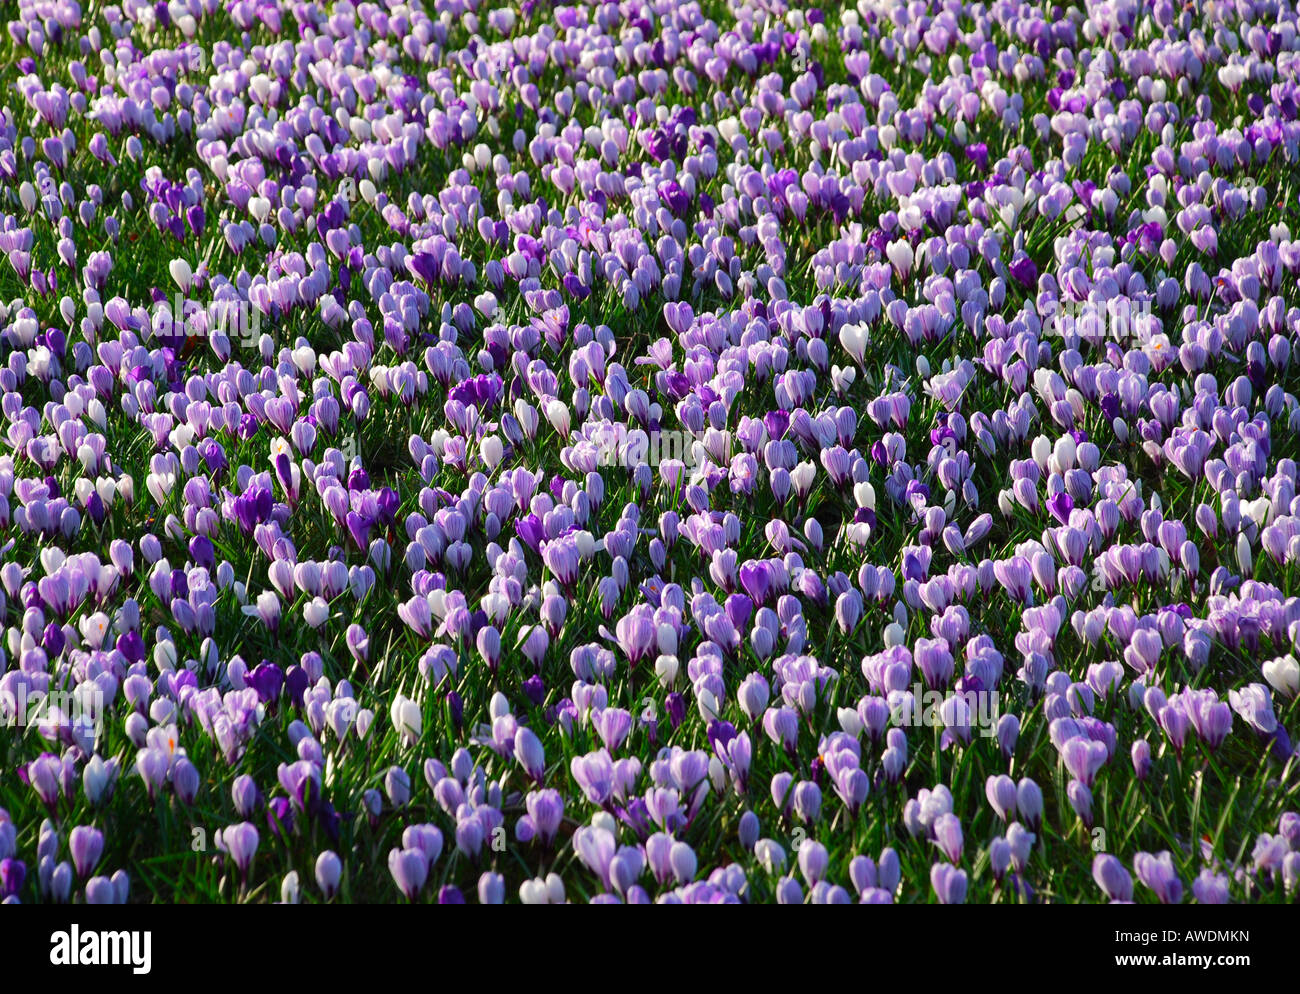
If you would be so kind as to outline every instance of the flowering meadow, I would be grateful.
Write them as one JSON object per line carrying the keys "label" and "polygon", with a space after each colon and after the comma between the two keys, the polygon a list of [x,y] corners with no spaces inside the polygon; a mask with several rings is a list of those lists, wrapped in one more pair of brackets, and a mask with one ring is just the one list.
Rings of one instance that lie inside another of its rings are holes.
{"label": "flowering meadow", "polygon": [[838,903],[1291,903],[1300,887],[1300,510],[1296,335],[1300,328],[1300,15],[1290,0],[1090,0],[1083,4],[876,0],[820,10],[776,0],[379,0],[15,0],[0,45],[0,894],[5,903]]}

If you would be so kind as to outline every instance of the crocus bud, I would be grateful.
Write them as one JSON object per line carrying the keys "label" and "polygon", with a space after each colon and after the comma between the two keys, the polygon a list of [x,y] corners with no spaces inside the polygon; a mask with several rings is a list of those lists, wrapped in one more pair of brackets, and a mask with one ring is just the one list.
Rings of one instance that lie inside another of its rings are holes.
{"label": "crocus bud", "polygon": [[996,734],[1002,754],[1009,759],[1015,750],[1020,730],[1020,722],[1018,716],[1011,714],[1005,714],[999,719],[996,730]]}
{"label": "crocus bud", "polygon": [[738,835],[741,845],[748,850],[753,850],[758,839],[761,828],[757,815],[752,810],[746,810],[742,815],[739,822]]}
{"label": "crocus bud", "polygon": [[545,771],[545,758],[542,743],[531,729],[522,726],[517,729],[514,740],[514,752],[515,758],[532,779],[539,785],[543,782]]}
{"label": "crocus bud", "polygon": [[480,903],[486,905],[492,905],[503,904],[505,899],[505,880],[503,876],[489,871],[482,874],[478,883],[478,892]]}
{"label": "crocus bud", "polygon": [[91,875],[101,856],[104,844],[104,835],[100,830],[91,826],[77,826],[70,831],[68,840],[74,866],[79,877],[86,879]]}
{"label": "crocus bud", "polygon": [[1281,696],[1294,699],[1300,692],[1300,664],[1294,655],[1290,654],[1264,662],[1262,672],[1265,679]]}
{"label": "crocus bud", "polygon": [[1018,799],[1016,784],[1008,775],[991,776],[986,780],[986,796],[990,805],[1001,819],[1005,822],[1017,811]]}
{"label": "crocus bud", "polygon": [[794,905],[801,904],[803,900],[803,892],[798,882],[792,877],[783,877],[776,887],[776,895],[778,904],[785,905]]}
{"label": "crocus bud", "polygon": [[172,771],[172,784],[177,797],[183,804],[189,805],[193,803],[197,795],[202,780],[198,770],[192,762],[186,757],[180,757],[175,761]]}
{"label": "crocus bud", "polygon": [[330,850],[325,850],[319,855],[315,865],[315,871],[317,883],[324,897],[327,901],[333,898],[338,892],[342,871],[342,862],[336,853]]}
{"label": "crocus bud", "polygon": [[947,858],[955,864],[960,862],[963,848],[963,835],[960,822],[953,813],[945,813],[936,818],[933,827],[933,832],[936,843]]}
{"label": "crocus bud", "polygon": [[1093,859],[1092,874],[1094,880],[1107,896],[1112,903],[1127,903],[1132,901],[1133,887],[1131,876],[1115,856],[1102,852]]}
{"label": "crocus bud", "polygon": [[1150,772],[1152,761],[1150,745],[1144,738],[1135,742],[1131,749],[1131,760],[1136,775],[1139,780],[1145,780]]}
{"label": "crocus bud", "polygon": [[809,885],[813,886],[824,878],[829,862],[829,855],[825,846],[814,840],[807,840],[799,847],[798,860],[800,869]]}
{"label": "crocus bud", "polygon": [[1042,791],[1032,779],[1025,777],[1019,783],[1017,789],[1017,807],[1023,820],[1032,827],[1037,827],[1041,822],[1043,806],[1043,800]]}
{"label": "crocus bud", "polygon": [[409,801],[411,788],[409,775],[401,767],[393,766],[386,772],[384,780],[385,790],[392,805],[398,808],[405,807]]}
{"label": "crocus bud", "polygon": [[1004,876],[1011,863],[1011,846],[1004,837],[997,837],[989,844],[988,851],[990,867],[996,880],[1000,882]]}
{"label": "crocus bud", "polygon": [[965,901],[968,883],[968,879],[965,872],[947,863],[937,863],[931,869],[931,883],[935,894],[941,904],[961,904]]}
{"label": "crocus bud", "polygon": [[1067,788],[1067,795],[1073,809],[1087,827],[1091,827],[1093,818],[1092,814],[1093,796],[1087,785],[1079,780],[1071,780]]}

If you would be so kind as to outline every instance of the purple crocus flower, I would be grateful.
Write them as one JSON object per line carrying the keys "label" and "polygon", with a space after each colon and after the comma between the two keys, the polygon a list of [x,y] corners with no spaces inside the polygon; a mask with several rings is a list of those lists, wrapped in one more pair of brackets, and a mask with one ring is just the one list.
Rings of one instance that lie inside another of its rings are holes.
{"label": "purple crocus flower", "polygon": [[398,888],[408,900],[414,902],[423,888],[429,874],[429,861],[424,852],[419,849],[406,848],[402,849],[395,848],[390,851],[388,859],[388,867],[391,875]]}
{"label": "purple crocus flower", "polygon": [[91,875],[101,856],[104,844],[104,835],[99,829],[89,826],[76,826],[69,834],[69,847],[77,874],[84,880]]}
{"label": "purple crocus flower", "polygon": [[1138,853],[1134,860],[1134,867],[1139,880],[1155,894],[1162,904],[1176,904],[1181,901],[1183,890],[1182,883],[1173,864],[1172,856],[1167,850],[1155,855],[1144,852]]}
{"label": "purple crocus flower", "polygon": [[1131,877],[1117,858],[1111,854],[1101,853],[1094,858],[1092,869],[1093,878],[1112,903],[1131,903],[1133,895],[1133,886]]}
{"label": "purple crocus flower", "polygon": [[222,843],[240,872],[242,880],[247,881],[259,843],[259,835],[256,828],[248,822],[239,822],[222,830]]}
{"label": "purple crocus flower", "polygon": [[948,863],[938,863],[931,867],[930,879],[933,890],[940,904],[961,904],[965,902],[968,882],[966,873]]}

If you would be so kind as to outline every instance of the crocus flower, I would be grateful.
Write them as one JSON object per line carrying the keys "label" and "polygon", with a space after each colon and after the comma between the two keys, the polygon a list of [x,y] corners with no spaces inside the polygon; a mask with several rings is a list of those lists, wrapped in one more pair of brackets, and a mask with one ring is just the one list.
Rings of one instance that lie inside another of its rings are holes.
{"label": "crocus flower", "polygon": [[426,855],[419,849],[401,849],[395,848],[390,851],[388,861],[390,874],[404,896],[410,901],[414,901],[422,889],[428,876],[429,864]]}
{"label": "crocus flower", "polygon": [[222,842],[231,859],[239,870],[242,878],[247,881],[259,843],[259,835],[256,828],[248,822],[241,822],[227,827],[222,832]]}
{"label": "crocus flower", "polygon": [[941,904],[961,904],[965,902],[967,891],[968,880],[965,872],[947,863],[936,863],[931,870],[931,884],[936,897]]}
{"label": "crocus flower", "polygon": [[1173,864],[1171,855],[1167,850],[1155,856],[1145,852],[1138,853],[1134,860],[1134,866],[1139,880],[1154,893],[1162,904],[1175,904],[1181,901],[1183,890],[1182,883]]}
{"label": "crocus flower", "polygon": [[1093,878],[1112,903],[1128,903],[1132,901],[1133,889],[1131,877],[1117,858],[1111,854],[1102,853],[1094,858],[1092,869]]}

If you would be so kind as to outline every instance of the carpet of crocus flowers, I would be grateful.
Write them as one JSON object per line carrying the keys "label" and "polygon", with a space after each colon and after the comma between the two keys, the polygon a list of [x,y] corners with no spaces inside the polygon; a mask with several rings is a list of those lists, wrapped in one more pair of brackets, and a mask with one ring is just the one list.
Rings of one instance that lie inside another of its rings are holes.
{"label": "carpet of crocus flowers", "polygon": [[16,0],[0,43],[0,620],[0,897],[6,902],[807,903],[1293,902],[1299,887],[1300,504],[1295,339],[1300,323],[1300,17],[1290,0],[1087,0],[1086,4],[876,0],[816,10],[776,0],[624,0],[556,5],[505,0]]}

